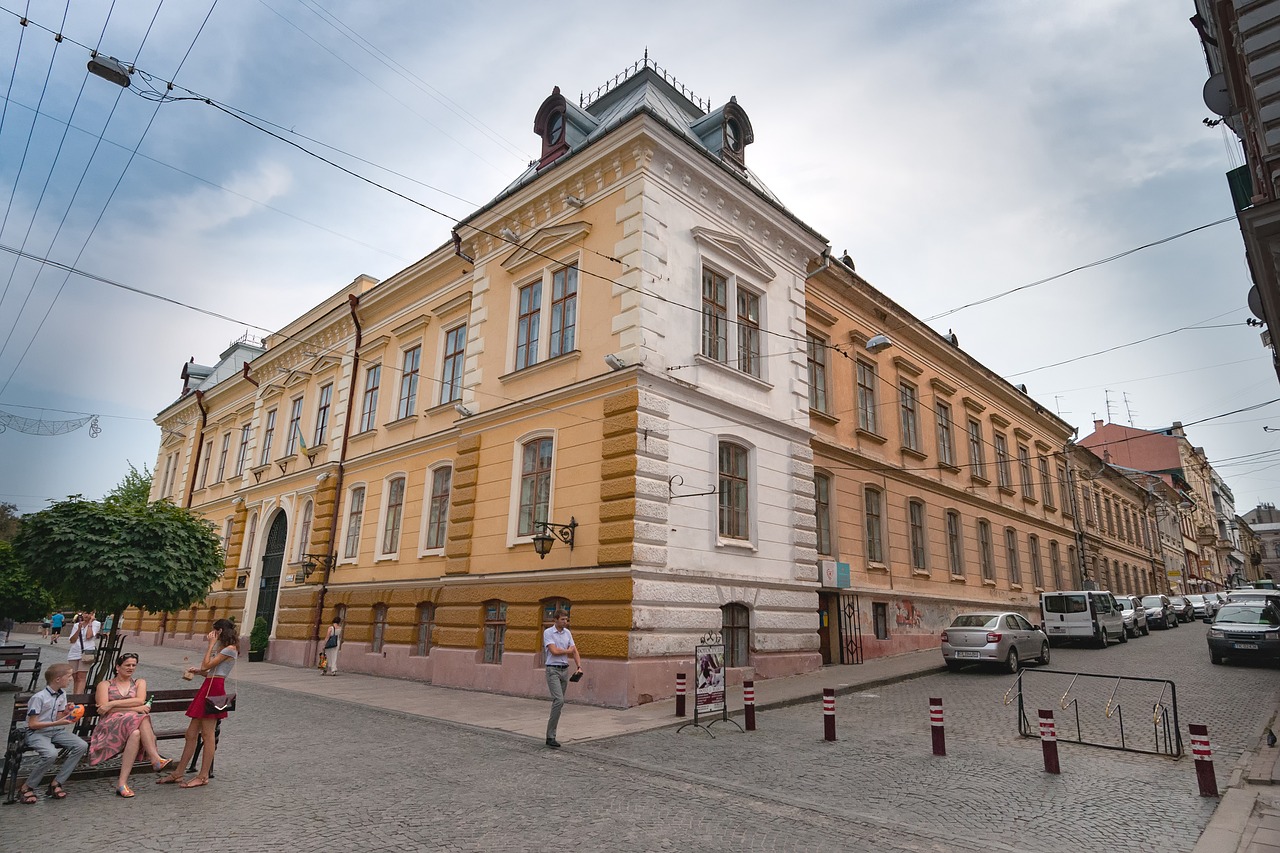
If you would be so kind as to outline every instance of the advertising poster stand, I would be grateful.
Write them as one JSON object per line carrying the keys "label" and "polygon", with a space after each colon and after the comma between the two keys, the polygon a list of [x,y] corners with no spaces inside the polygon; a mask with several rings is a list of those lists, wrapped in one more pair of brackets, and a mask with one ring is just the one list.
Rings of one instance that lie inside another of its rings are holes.
{"label": "advertising poster stand", "polygon": [[695,696],[693,721],[683,724],[677,729],[677,733],[691,726],[706,733],[714,738],[711,727],[715,722],[728,722],[743,731],[742,727],[728,716],[724,666],[725,648],[721,634],[716,631],[703,636],[695,647]]}

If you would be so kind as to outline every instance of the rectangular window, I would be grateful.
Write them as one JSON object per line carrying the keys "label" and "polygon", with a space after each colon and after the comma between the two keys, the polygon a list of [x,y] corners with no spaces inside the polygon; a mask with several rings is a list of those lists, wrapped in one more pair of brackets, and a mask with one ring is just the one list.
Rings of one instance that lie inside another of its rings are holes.
{"label": "rectangular window", "polygon": [[1064,465],[1059,464],[1056,469],[1057,473],[1058,488],[1062,511],[1069,515],[1073,514],[1071,503],[1071,495],[1067,478],[1067,471]]}
{"label": "rectangular window", "polygon": [[859,428],[872,433],[878,433],[877,424],[877,416],[876,389],[877,377],[875,365],[857,360],[856,367],[858,422]]}
{"label": "rectangular window", "polygon": [[718,490],[719,512],[719,533],[722,537],[743,540],[750,539],[749,518],[749,461],[747,448],[728,442],[720,442],[718,449],[719,486]]}
{"label": "rectangular window", "polygon": [[745,605],[733,603],[722,606],[722,635],[725,646],[725,667],[744,667],[749,665],[749,650],[750,612]]}
{"label": "rectangular window", "polygon": [[909,513],[909,537],[912,568],[920,570],[927,570],[927,553],[924,504],[918,501],[910,501],[908,505]]}
{"label": "rectangular window", "polygon": [[1017,534],[1015,528],[1007,528],[1005,532],[1005,539],[1010,581],[1011,585],[1021,585],[1022,581],[1017,540]]}
{"label": "rectangular window", "polygon": [[877,490],[869,488],[864,490],[864,501],[867,561],[874,563],[884,563],[883,534],[883,514],[881,493]]}
{"label": "rectangular window", "polygon": [[405,477],[398,477],[390,481],[388,488],[387,505],[382,542],[382,554],[393,554],[398,552],[405,491]]}
{"label": "rectangular window", "polygon": [[1023,445],[1018,445],[1018,456],[1021,484],[1021,490],[1023,498],[1033,499],[1033,488],[1032,469],[1030,460],[1029,449]]}
{"label": "rectangular window", "polygon": [[948,511],[946,515],[946,526],[948,546],[948,559],[951,575],[956,576],[962,576],[964,572],[961,521],[959,513],[954,511]]}
{"label": "rectangular window", "polygon": [[519,288],[518,296],[517,335],[514,370],[519,370],[537,363],[540,328],[540,318],[542,281],[538,280]]}
{"label": "rectangular window", "polygon": [[207,484],[209,472],[212,460],[213,446],[214,442],[211,438],[204,446],[200,468],[201,470],[199,484],[199,488],[205,488]]}
{"label": "rectangular window", "polygon": [[375,653],[382,651],[385,640],[385,635],[387,620],[388,608],[386,604],[378,603],[373,607],[373,633],[371,645],[371,651]]}
{"label": "rectangular window", "polygon": [[355,558],[358,553],[363,518],[365,498],[365,487],[360,487],[352,490],[350,497],[350,503],[344,557],[348,559]]}
{"label": "rectangular window", "polygon": [[416,633],[416,642],[415,655],[420,656],[428,656],[430,652],[434,622],[434,607],[429,603],[418,604],[417,612]]}
{"label": "rectangular window", "polygon": [[998,487],[1004,489],[1012,489],[1012,479],[1010,461],[1006,436],[1000,433],[995,433],[993,437]]}
{"label": "rectangular window", "polygon": [[404,352],[403,356],[400,389],[397,408],[397,420],[413,416],[416,412],[416,401],[418,390],[421,353],[421,346],[416,346]]}
{"label": "rectangular window", "polygon": [[704,267],[702,277],[702,355],[722,363],[728,362],[727,314],[728,296],[728,281],[724,276]]}
{"label": "rectangular window", "polygon": [[1063,589],[1060,547],[1056,540],[1051,540],[1049,547],[1051,570],[1055,589]]}
{"label": "rectangular window", "polygon": [[995,571],[992,536],[990,523],[984,520],[979,520],[977,526],[982,579],[986,581],[995,581]]}
{"label": "rectangular window", "polygon": [[448,515],[452,469],[448,467],[442,467],[433,471],[429,509],[428,526],[425,547],[429,549],[439,549],[444,547]]}
{"label": "rectangular window", "polygon": [[1028,538],[1029,556],[1033,583],[1036,588],[1044,588],[1044,579],[1040,547],[1038,537],[1031,534]]}
{"label": "rectangular window", "polygon": [[817,552],[822,555],[833,555],[832,544],[832,529],[830,499],[831,477],[817,472],[814,477]]}
{"label": "rectangular window", "polygon": [[262,451],[260,455],[260,465],[267,465],[271,460],[271,452],[274,434],[277,412],[277,410],[273,409],[266,413],[266,423],[263,436],[263,442]]}
{"label": "rectangular window", "polygon": [[333,388],[333,383],[327,383],[320,389],[317,409],[315,429],[313,435],[313,446],[320,446],[326,442]]}
{"label": "rectangular window", "polygon": [[827,348],[826,341],[813,333],[808,333],[807,340],[808,376],[809,384],[809,405],[811,409],[822,412],[827,412]]}
{"label": "rectangular window", "polygon": [[242,426],[235,473],[238,475],[242,474],[248,463],[249,446],[251,435],[251,424],[246,424]]}
{"label": "rectangular window", "polygon": [[540,531],[540,523],[547,521],[549,503],[552,466],[553,440],[549,437],[534,439],[523,445],[517,535],[530,536]]}
{"label": "rectangular window", "polygon": [[935,402],[935,408],[939,464],[942,466],[955,467],[955,458],[953,432],[950,404],[942,402]]}
{"label": "rectangular window", "polygon": [[552,280],[551,326],[550,333],[550,358],[574,351],[575,346],[578,281],[578,270],[575,265],[553,272]]}
{"label": "rectangular window", "polygon": [[968,432],[969,452],[972,476],[986,480],[985,455],[981,423],[975,419],[968,419]]}
{"label": "rectangular window", "polygon": [[758,295],[739,287],[737,293],[738,348],[737,358],[739,370],[753,376],[761,376],[760,347],[760,311]]}
{"label": "rectangular window", "polygon": [[903,446],[916,451],[920,450],[917,388],[911,383],[901,380],[899,387],[902,439]]}
{"label": "rectangular window", "polygon": [[1049,508],[1054,508],[1053,485],[1051,479],[1048,459],[1044,456],[1038,457],[1038,466],[1041,479],[1042,493],[1042,500],[1045,506]]}
{"label": "rectangular window", "polygon": [[225,478],[225,474],[232,434],[229,432],[223,435],[223,439],[219,453],[217,476],[216,482],[222,482]]}
{"label": "rectangular window", "polygon": [[1115,524],[1112,509],[1112,504],[1109,497],[1104,500],[1105,511],[1106,529],[1108,534],[1114,536],[1115,534]]}
{"label": "rectangular window", "polygon": [[1088,525],[1093,526],[1096,524],[1094,506],[1091,500],[1091,489],[1086,486],[1081,486],[1082,498],[1082,504],[1084,508],[1085,520]]}
{"label": "rectangular window", "polygon": [[441,373],[441,395],[440,402],[443,404],[460,400],[462,395],[462,384],[467,328],[465,324],[449,330],[445,335],[444,354]]}
{"label": "rectangular window", "polygon": [[507,604],[502,601],[490,601],[485,604],[484,649],[484,663],[500,663],[502,659],[505,635]]}
{"label": "rectangular window", "polygon": [[376,422],[376,415],[380,383],[381,365],[374,365],[366,368],[366,373],[359,428],[359,432],[364,432],[374,429]]}
{"label": "rectangular window", "polygon": [[304,506],[298,534],[298,560],[302,561],[306,556],[310,547],[310,536],[314,518],[314,501],[308,500]]}
{"label": "rectangular window", "polygon": [[299,450],[299,442],[302,437],[300,424],[303,404],[303,398],[299,397],[291,401],[291,407],[285,451],[284,456],[294,455]]}
{"label": "rectangular window", "polygon": [[1099,489],[1095,488],[1092,491],[1092,495],[1093,505],[1097,519],[1097,525],[1101,527],[1103,519],[1102,510],[1101,493]]}
{"label": "rectangular window", "polygon": [[873,612],[873,628],[876,639],[885,640],[889,639],[889,628],[888,607],[887,603],[873,602],[872,606]]}

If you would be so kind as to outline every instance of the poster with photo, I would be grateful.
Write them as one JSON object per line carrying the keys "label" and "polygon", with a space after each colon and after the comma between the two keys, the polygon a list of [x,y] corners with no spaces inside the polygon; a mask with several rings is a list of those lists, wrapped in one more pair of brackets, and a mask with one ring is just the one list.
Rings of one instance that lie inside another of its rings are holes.
{"label": "poster with photo", "polygon": [[718,713],[723,715],[726,711],[725,697],[724,644],[698,645],[696,649],[697,668],[696,675],[696,685],[695,718]]}

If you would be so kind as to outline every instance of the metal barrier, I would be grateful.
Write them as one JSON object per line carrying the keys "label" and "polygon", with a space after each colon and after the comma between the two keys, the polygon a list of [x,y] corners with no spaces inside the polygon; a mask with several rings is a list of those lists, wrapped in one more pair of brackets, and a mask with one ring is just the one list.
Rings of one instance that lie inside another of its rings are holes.
{"label": "metal barrier", "polygon": [[[1081,744],[1116,750],[1169,756],[1179,759],[1184,753],[1178,714],[1176,687],[1172,680],[1049,670],[1037,668],[1020,672],[1003,697],[1003,704],[1010,705],[1016,700],[1018,711],[1018,729],[1021,737],[1040,738],[1039,726],[1033,727],[1027,715],[1025,677],[1059,676],[1070,677],[1070,681],[1058,701],[1061,711],[1074,711],[1075,731],[1074,739],[1067,732],[1059,732],[1060,737]],[[1154,749],[1136,745],[1131,732],[1126,731],[1122,704],[1118,697],[1121,686],[1126,682],[1160,684],[1161,689],[1152,703],[1151,717]],[[1084,736],[1081,720],[1080,697],[1072,693],[1080,679],[1094,679],[1114,681],[1103,708],[1103,718],[1118,723],[1118,743]]]}

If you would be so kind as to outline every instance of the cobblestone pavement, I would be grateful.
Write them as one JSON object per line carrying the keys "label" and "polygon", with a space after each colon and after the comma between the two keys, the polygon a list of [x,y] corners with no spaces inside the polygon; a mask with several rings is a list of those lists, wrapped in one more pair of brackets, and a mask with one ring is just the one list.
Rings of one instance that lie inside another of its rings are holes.
{"label": "cobblestone pavement", "polygon": [[[92,838],[99,851],[234,851],[368,849],[429,850],[555,849],[632,851],[663,850],[1055,851],[1077,849],[1144,850],[1154,847],[1142,829],[1168,827],[1170,850],[1191,850],[1217,802],[1198,798],[1192,762],[1063,743],[1061,777],[1043,773],[1038,741],[1018,738],[1015,708],[1001,703],[1012,676],[969,671],[933,675],[839,698],[837,743],[824,743],[819,703],[761,712],[758,732],[744,735],[721,723],[713,739],[695,730],[666,729],[572,746],[556,753],[529,739],[391,713],[250,684],[239,684],[240,708],[225,725],[215,781],[201,790],[154,785],[151,773],[135,774],[136,799],[113,797],[113,778],[74,782],[66,801],[0,807],[0,848],[18,850],[48,845],[50,838]],[[1213,738],[1220,784],[1276,708],[1280,687],[1275,668],[1211,666],[1199,622],[1102,650],[1055,649],[1052,668],[1171,678],[1177,685],[1183,741],[1187,722],[1206,722]],[[928,697],[945,699],[949,756],[929,755]],[[1125,685],[1120,705],[1127,717],[1150,719],[1147,688]],[[1082,727],[1088,737],[1101,714],[1101,690],[1080,688]],[[1029,694],[1058,699],[1057,678],[1031,669],[1025,679]],[[174,672],[144,672],[156,689],[181,686]],[[567,734],[574,724],[571,706],[560,724]]]}

